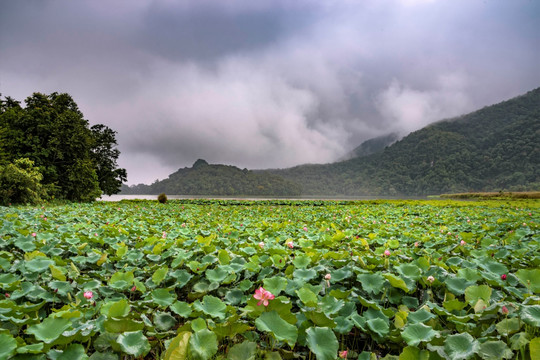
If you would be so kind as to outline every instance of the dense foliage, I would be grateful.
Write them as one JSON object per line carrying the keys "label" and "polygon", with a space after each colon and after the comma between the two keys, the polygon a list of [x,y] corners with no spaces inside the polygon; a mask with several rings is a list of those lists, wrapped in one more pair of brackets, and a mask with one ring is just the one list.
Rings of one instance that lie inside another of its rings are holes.
{"label": "dense foliage", "polygon": [[0,205],[6,205],[11,203],[28,204],[34,204],[38,203],[48,196],[41,183],[42,178],[41,174],[32,161],[26,158],[22,158],[6,165],[0,165]]}
{"label": "dense foliage", "polygon": [[47,95],[35,93],[25,100],[26,107],[21,107],[20,103],[8,97],[4,100],[0,100],[0,163],[13,163],[19,159],[27,158],[34,162],[42,176],[42,182],[49,195],[57,199],[65,199],[75,201],[92,201],[102,193],[109,194],[117,193],[122,182],[126,180],[126,170],[117,168],[119,152],[116,148],[115,132],[104,125],[96,125],[90,128],[89,124],[70,95],[54,93]]}
{"label": "dense foliage", "polygon": [[347,161],[325,165],[306,165],[272,172],[302,185],[302,194],[307,195],[325,194],[330,195],[346,195],[401,194],[416,195],[471,191],[528,190],[538,190],[540,185],[540,88],[519,97],[488,107],[467,115],[433,124],[411,134],[380,152],[366,157],[358,157]]}
{"label": "dense foliage", "polygon": [[122,187],[122,194],[157,194],[161,193],[189,195],[262,196],[295,196],[300,195],[300,186],[277,175],[266,173],[260,173],[232,166],[208,164],[205,160],[198,159],[191,168],[180,169],[162,181],[157,181],[150,185],[141,184],[128,187]]}
{"label": "dense foliage", "polygon": [[472,202],[432,201],[317,202],[172,200],[163,205],[155,201],[80,204],[46,207],[0,207],[0,359],[205,359],[334,359],[339,356],[351,359],[518,359],[529,360],[540,358],[540,220],[537,201]]}

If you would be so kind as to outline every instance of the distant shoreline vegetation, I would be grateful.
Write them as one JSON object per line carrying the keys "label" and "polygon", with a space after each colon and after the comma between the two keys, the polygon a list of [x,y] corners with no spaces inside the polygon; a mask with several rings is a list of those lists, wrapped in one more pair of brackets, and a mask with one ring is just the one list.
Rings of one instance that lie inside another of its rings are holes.
{"label": "distant shoreline vegetation", "polygon": [[496,200],[509,199],[540,199],[540,191],[520,192],[502,192],[478,192],[464,193],[448,194],[444,194],[440,195],[441,198],[460,199],[492,199]]}

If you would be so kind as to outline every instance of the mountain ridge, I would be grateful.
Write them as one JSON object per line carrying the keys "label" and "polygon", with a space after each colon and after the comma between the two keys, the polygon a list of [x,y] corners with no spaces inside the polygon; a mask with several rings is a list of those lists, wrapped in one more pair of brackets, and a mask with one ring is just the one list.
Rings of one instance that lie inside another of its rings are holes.
{"label": "mountain ridge", "polygon": [[[147,186],[146,191],[152,189],[155,194],[158,188],[164,191],[171,190],[170,194],[186,194],[217,195],[203,192],[224,187],[218,184],[224,182],[230,185],[236,181],[246,188],[234,187],[233,194],[248,195],[294,196],[301,195],[353,196],[376,195],[423,195],[469,191],[536,190],[540,188],[540,97],[540,87],[517,97],[454,118],[441,120],[411,133],[388,146],[376,138],[368,140],[355,149],[360,149],[360,155],[350,159],[327,164],[304,164],[284,169],[244,170],[228,165],[206,165],[213,171],[197,175],[205,175],[197,180],[195,176],[190,179],[191,183],[214,181],[214,186],[200,186],[185,192],[186,186],[172,184],[176,181],[182,181],[182,177],[175,175],[184,168],[170,175],[168,179]],[[267,179],[266,190],[272,187],[272,193],[258,193],[250,182],[262,181],[259,177]],[[379,151],[371,152],[370,141],[379,147]],[[239,176],[239,171],[250,176],[244,177],[231,177],[233,172]],[[123,187],[129,192],[138,191],[133,187]],[[219,195],[232,195],[226,192]]]}

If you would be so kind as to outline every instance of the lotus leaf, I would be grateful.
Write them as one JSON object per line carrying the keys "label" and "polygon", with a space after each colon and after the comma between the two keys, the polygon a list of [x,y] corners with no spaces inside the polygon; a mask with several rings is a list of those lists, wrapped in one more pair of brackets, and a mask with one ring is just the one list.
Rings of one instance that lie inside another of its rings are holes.
{"label": "lotus leaf", "polygon": [[402,337],[409,346],[416,346],[423,342],[429,342],[435,337],[439,337],[439,332],[432,329],[432,327],[425,325],[421,323],[416,323],[407,325],[401,334]]}
{"label": "lotus leaf", "polygon": [[126,353],[137,357],[146,355],[151,349],[148,340],[141,330],[137,331],[127,332],[122,333],[116,340],[120,346],[122,350]]}
{"label": "lotus leaf", "polygon": [[288,323],[287,321],[283,320],[275,310],[263,313],[255,320],[255,324],[259,330],[271,333],[277,340],[284,341],[289,344],[292,348],[296,342],[298,335],[298,331],[297,327]]}
{"label": "lotus leaf", "polygon": [[306,330],[306,338],[307,344],[309,348],[316,356],[317,360],[335,359],[339,348],[339,344],[336,337],[334,333],[331,329],[324,327],[312,327]]}
{"label": "lotus leaf", "polygon": [[207,329],[203,329],[195,332],[189,339],[189,345],[188,350],[189,358],[196,360],[207,360],[213,357],[217,353],[218,347],[217,336],[211,331]]}

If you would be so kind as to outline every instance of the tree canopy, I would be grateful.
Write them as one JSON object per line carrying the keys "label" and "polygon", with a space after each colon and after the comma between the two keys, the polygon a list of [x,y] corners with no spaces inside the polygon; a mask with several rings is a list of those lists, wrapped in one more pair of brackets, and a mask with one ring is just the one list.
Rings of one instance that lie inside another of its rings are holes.
{"label": "tree canopy", "polygon": [[104,193],[109,195],[119,192],[121,184],[127,177],[125,169],[118,168],[117,161],[120,153],[116,146],[116,132],[101,124],[90,127],[76,103],[69,94],[55,92],[49,95],[35,92],[25,100],[26,107],[21,106],[20,102],[8,97],[0,101],[0,165],[11,163],[24,158],[31,160],[42,176],[42,184],[51,198],[62,199],[73,201],[92,201]]}

